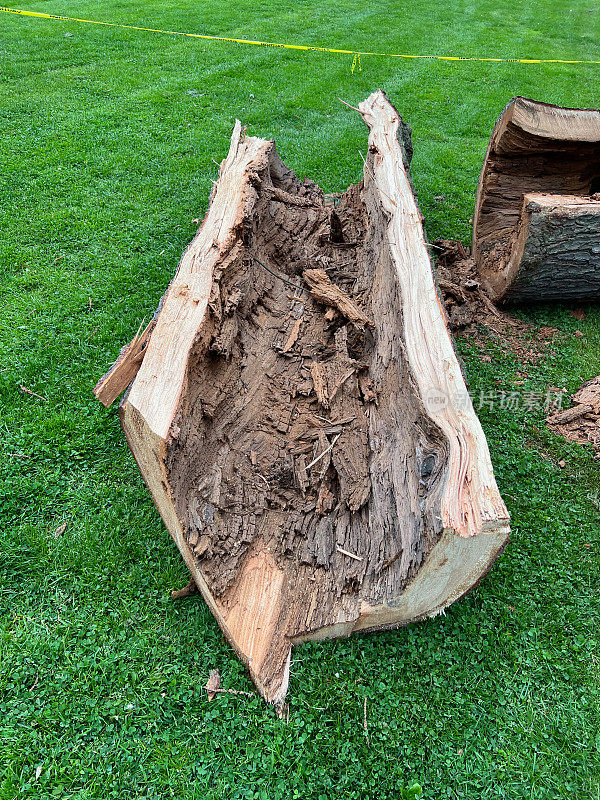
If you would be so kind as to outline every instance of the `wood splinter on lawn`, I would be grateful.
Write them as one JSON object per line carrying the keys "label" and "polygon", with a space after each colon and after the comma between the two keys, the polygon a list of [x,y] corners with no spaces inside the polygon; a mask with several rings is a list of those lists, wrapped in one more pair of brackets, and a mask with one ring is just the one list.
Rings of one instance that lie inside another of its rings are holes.
{"label": "wood splinter on lawn", "polygon": [[393,628],[436,615],[475,586],[507,544],[509,515],[497,488],[484,435],[469,398],[436,288],[421,221],[408,174],[411,148],[409,130],[381,90],[359,105],[370,134],[362,183],[350,187],[336,202],[334,219],[323,191],[310,180],[301,181],[279,159],[273,142],[248,136],[237,121],[203,224],[184,254],[142,350],[135,354],[137,372],[119,408],[123,430],[156,505],[206,602],[263,696],[281,712],[289,684],[291,648],[305,641],[346,636],[353,632]]}
{"label": "wood splinter on lawn", "polygon": [[199,592],[198,588],[193,578],[191,578],[187,585],[178,590],[172,590],[170,594],[172,600],[176,600],[185,598],[193,595]]}

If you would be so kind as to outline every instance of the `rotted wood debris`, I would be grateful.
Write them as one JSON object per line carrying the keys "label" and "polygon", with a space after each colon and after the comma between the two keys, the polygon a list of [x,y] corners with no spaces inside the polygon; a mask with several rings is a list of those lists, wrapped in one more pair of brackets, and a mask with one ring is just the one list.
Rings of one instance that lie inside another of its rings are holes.
{"label": "rotted wood debris", "polygon": [[331,202],[314,182],[299,179],[280,161],[272,141],[249,137],[238,121],[203,223],[184,255],[157,314],[135,376],[120,406],[121,424],[153,499],[208,605],[264,698],[282,709],[288,687],[291,647],[304,641],[345,636],[355,631],[391,628],[436,615],[475,586],[508,542],[509,518],[494,477],[485,437],[469,400],[435,282],[409,174],[410,131],[382,92],[375,92],[358,109],[370,132],[363,181]]}
{"label": "rotted wood debris", "polygon": [[600,376],[585,382],[572,397],[573,405],[549,416],[546,421],[549,427],[569,441],[592,446],[596,458],[600,458]]}

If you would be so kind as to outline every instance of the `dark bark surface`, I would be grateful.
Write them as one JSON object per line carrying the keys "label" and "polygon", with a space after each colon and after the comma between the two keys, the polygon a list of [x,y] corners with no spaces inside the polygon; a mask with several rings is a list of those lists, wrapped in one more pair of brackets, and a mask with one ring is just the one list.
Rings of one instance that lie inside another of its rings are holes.
{"label": "dark bark surface", "polygon": [[546,197],[542,200],[531,199],[525,204],[523,224],[527,229],[520,232],[519,239],[525,238],[524,244],[519,243],[518,252],[512,256],[518,260],[516,272],[504,296],[507,301],[513,300],[533,302],[560,300],[596,300],[600,298],[600,202],[583,199],[575,205],[572,201],[564,204],[561,197]]}

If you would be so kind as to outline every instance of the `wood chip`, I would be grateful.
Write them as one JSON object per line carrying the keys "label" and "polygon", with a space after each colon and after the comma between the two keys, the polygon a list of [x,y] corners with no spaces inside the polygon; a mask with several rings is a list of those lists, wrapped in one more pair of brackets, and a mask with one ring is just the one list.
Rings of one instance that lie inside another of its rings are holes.
{"label": "wood chip", "polygon": [[221,677],[219,671],[216,669],[212,669],[209,675],[209,678],[206,685],[206,689],[209,702],[213,700],[221,686]]}
{"label": "wood chip", "polygon": [[310,366],[311,375],[316,396],[321,406],[327,410],[329,407],[329,398],[327,392],[326,378],[324,369],[321,363],[313,361]]}
{"label": "wood chip", "polygon": [[288,352],[292,348],[296,341],[298,337],[300,330],[302,322],[302,317],[299,317],[295,322],[289,335],[287,340],[282,348],[282,352]]}
{"label": "wood chip", "polygon": [[592,406],[584,404],[579,404],[567,409],[565,409],[547,418],[547,423],[551,425],[565,424],[573,421],[584,415],[593,411]]}
{"label": "wood chip", "polygon": [[193,579],[191,579],[189,583],[181,589],[177,590],[172,590],[170,595],[173,600],[184,598],[192,595],[198,592],[198,589]]}
{"label": "wood chip", "polygon": [[263,186],[263,190],[272,193],[273,198],[287,204],[302,207],[311,207],[315,206],[314,201],[309,198],[298,195],[293,195],[279,188]]}
{"label": "wood chip", "polygon": [[336,308],[343,316],[358,327],[362,328],[366,326],[373,327],[374,323],[361,310],[348,294],[339,287],[333,284],[323,269],[310,269],[304,271],[302,277],[309,288],[312,296],[318,301],[328,306]]}
{"label": "wood chip", "polygon": [[440,288],[446,294],[450,294],[462,303],[467,302],[467,298],[463,290],[455,282],[438,277],[438,284]]}
{"label": "wood chip", "polygon": [[58,538],[66,531],[68,523],[65,522],[58,527],[56,529],[53,535],[56,540]]}

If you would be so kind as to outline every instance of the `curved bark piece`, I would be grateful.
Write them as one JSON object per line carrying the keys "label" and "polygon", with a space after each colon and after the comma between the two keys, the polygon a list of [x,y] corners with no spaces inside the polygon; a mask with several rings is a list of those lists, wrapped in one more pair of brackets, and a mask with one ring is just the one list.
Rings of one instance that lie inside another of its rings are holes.
{"label": "curved bark piece", "polygon": [[[564,108],[517,97],[508,103],[497,122],[491,137],[479,180],[475,209],[473,239],[473,254],[490,295],[495,300],[522,301],[564,299],[597,299],[600,295],[600,233],[589,220],[589,208],[581,211],[579,221],[571,198],[576,197],[579,205],[590,203],[590,196],[600,191],[600,111]],[[552,215],[531,218],[528,195],[546,195],[546,204],[555,206]],[[573,245],[570,249],[565,243],[574,238]]]}
{"label": "curved bark piece", "polygon": [[408,176],[407,128],[381,91],[359,105],[370,132],[363,184],[351,188],[332,204],[312,181],[300,181],[280,160],[272,142],[246,136],[237,122],[204,222],[184,256],[163,301],[138,373],[120,408],[125,435],[159,511],[215,617],[265,699],[281,708],[288,688],[291,647],[303,641],[349,635],[352,631],[395,627],[435,615],[474,586],[488,570],[508,539],[508,514],[496,486],[485,437],[468,396],[436,290],[421,221]]}

